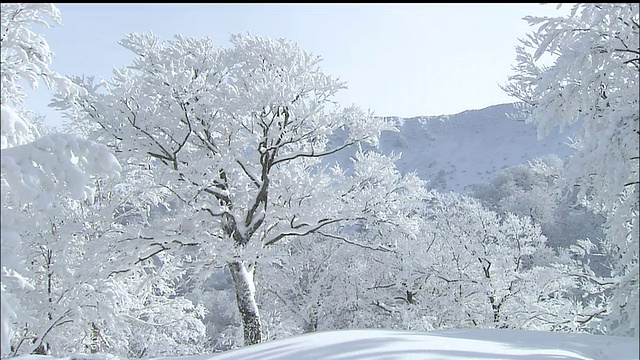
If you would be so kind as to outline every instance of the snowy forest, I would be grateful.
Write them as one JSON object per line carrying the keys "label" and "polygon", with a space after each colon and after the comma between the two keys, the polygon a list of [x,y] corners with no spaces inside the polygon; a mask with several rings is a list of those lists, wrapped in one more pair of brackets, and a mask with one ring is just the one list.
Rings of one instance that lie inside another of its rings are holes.
{"label": "snowy forest", "polygon": [[[33,25],[61,24],[65,16],[51,3],[1,3],[1,357],[31,354],[63,356],[73,353],[103,353],[128,358],[189,355],[228,350],[304,333],[340,329],[513,329],[639,337],[639,141],[640,7],[637,3],[575,4],[567,17],[526,17],[533,30],[514,51],[513,74],[501,88],[516,99],[521,118],[537,127],[539,138],[574,125],[573,155],[565,161],[552,156],[504,169],[489,182],[465,194],[439,191],[415,173],[398,171],[398,157],[378,151],[381,132],[398,131],[397,123],[356,106],[342,106],[333,99],[347,84],[323,72],[321,60],[291,41],[246,34],[231,34],[229,48],[218,47],[208,38],[176,37],[164,40],[152,34],[130,33],[118,43],[133,54],[133,63],[114,69],[111,79],[97,80],[92,76],[64,76],[51,67],[53,51]],[[57,91],[51,104],[67,116],[64,126],[54,131],[44,126],[42,117],[24,106],[26,85],[36,89],[40,83]],[[336,164],[335,156],[353,148],[349,164]],[[551,66],[541,65],[542,57],[554,58]]]}

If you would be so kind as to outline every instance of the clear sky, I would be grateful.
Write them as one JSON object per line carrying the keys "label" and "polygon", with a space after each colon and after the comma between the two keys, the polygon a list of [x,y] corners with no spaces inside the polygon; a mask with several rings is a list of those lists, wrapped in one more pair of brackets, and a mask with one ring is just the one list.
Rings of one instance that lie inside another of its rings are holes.
{"label": "clear sky", "polygon": [[[73,4],[55,3],[61,12],[63,25],[48,29],[37,27],[36,31],[44,35],[55,55],[52,69],[67,75],[87,75],[110,78],[113,66],[119,67],[132,64],[132,54],[117,43],[128,32],[151,32],[168,41],[175,34],[197,37],[210,36],[218,46],[228,47],[229,34],[243,32],[274,38],[286,38],[296,41],[306,50],[322,57],[321,67],[325,73],[338,77],[347,82],[348,89],[338,93],[337,100],[344,105],[356,104],[379,115],[406,117],[449,114],[515,101],[498,87],[506,82],[515,61],[515,50],[518,40],[534,30],[522,18],[527,15],[560,16],[569,13],[570,5],[565,3],[559,11],[554,4],[495,4],[491,3],[413,4],[275,4],[188,4]],[[41,85],[39,91],[28,93],[27,108],[54,118],[56,113],[46,109],[51,94]]]}

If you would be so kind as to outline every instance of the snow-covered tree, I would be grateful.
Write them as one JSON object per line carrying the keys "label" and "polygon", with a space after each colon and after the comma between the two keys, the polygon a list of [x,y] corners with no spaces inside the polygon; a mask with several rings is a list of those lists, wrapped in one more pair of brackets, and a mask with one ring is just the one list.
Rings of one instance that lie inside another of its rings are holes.
{"label": "snow-covered tree", "polygon": [[[387,313],[380,314],[375,304],[375,295],[371,290],[377,279],[388,273],[387,263],[404,246],[421,246],[418,233],[423,196],[427,193],[415,186],[413,177],[402,176],[393,166],[394,159],[371,153],[365,154],[358,150],[353,161],[355,172],[367,178],[375,177],[375,186],[368,185],[367,192],[354,192],[353,181],[341,174],[332,190],[337,194],[350,194],[369,204],[363,216],[373,216],[366,226],[353,227],[350,234],[337,236],[335,232],[321,231],[291,240],[274,251],[281,253],[270,257],[262,267],[274,269],[266,274],[258,273],[259,279],[265,284],[262,288],[262,296],[276,304],[282,304],[278,311],[294,321],[298,330],[306,332],[332,329],[386,327],[399,326],[399,321],[394,324]],[[369,156],[376,160],[377,166],[367,164],[364,170],[361,165],[366,164],[362,158]],[[389,203],[393,204],[394,212],[385,210]],[[270,281],[266,276],[272,278],[277,277],[278,281]]]}
{"label": "snow-covered tree", "polygon": [[49,27],[52,20],[55,24],[61,24],[61,15],[58,9],[52,3],[2,3],[0,19],[1,23],[0,44],[2,55],[1,96],[3,105],[22,104],[26,96],[21,81],[26,81],[32,87],[37,89],[40,79],[50,88],[55,88],[62,96],[70,97],[78,94],[82,89],[72,85],[69,79],[50,68],[53,56],[48,44],[42,35],[35,33],[32,28],[36,24],[43,25]]}
{"label": "snow-covered tree", "polygon": [[408,307],[435,328],[491,327],[546,330],[558,329],[571,330],[585,330],[583,325],[563,325],[567,321],[565,314],[571,314],[584,322],[592,313],[585,312],[580,302],[573,299],[573,294],[577,281],[568,272],[578,273],[577,265],[567,256],[559,256],[546,245],[546,240],[538,225],[533,223],[529,217],[520,217],[510,213],[500,215],[487,209],[478,201],[472,198],[454,193],[442,194],[435,192],[428,195],[420,243],[404,247],[406,252],[389,266],[396,271],[389,271],[390,277],[381,281],[377,288],[397,288],[394,300],[404,292],[400,302],[395,302],[388,298],[383,302],[387,309],[396,311]]}
{"label": "snow-covered tree", "polygon": [[[263,303],[269,315],[279,307],[279,315],[293,322],[295,331],[309,331],[377,327],[413,330],[426,330],[444,328],[493,327],[563,331],[587,331],[600,310],[599,303],[592,306],[581,299],[576,290],[579,282],[575,275],[582,274],[579,262],[575,261],[566,250],[557,253],[546,245],[546,238],[528,216],[517,216],[511,213],[499,214],[486,208],[477,200],[462,195],[432,192],[425,195],[426,207],[420,214],[418,237],[394,235],[395,246],[386,249],[361,247],[318,239],[298,238],[277,250],[287,251],[287,256],[275,257],[271,265],[278,270],[279,281],[270,282],[262,293]],[[278,306],[267,307],[267,300]]]}
{"label": "snow-covered tree", "polygon": [[[158,186],[172,193],[171,206],[178,225],[170,225],[183,236],[200,243],[209,264],[225,263],[233,280],[238,309],[242,319],[245,344],[258,343],[262,338],[261,322],[255,297],[254,275],[257,262],[266,248],[291,238],[316,233],[342,241],[357,241],[359,226],[395,227],[395,231],[406,231],[394,219],[406,217],[408,199],[420,197],[421,181],[414,175],[385,178],[386,174],[396,172],[393,160],[373,152],[358,152],[352,170],[330,169],[321,161],[324,157],[362,142],[376,145],[381,130],[394,130],[392,125],[353,106],[342,109],[331,99],[345,84],[321,72],[319,65],[320,58],[303,51],[297,44],[283,39],[275,40],[249,35],[232,35],[230,49],[216,49],[209,38],[198,39],[179,36],[164,42],[152,35],[131,34],[120,43],[135,54],[134,65],[115,71],[114,78],[100,88],[87,81],[82,82],[89,95],[67,105],[73,118],[96,127],[95,137],[113,146],[121,162],[149,170]],[[349,133],[343,143],[332,142],[331,134],[343,130]],[[154,238],[153,230],[145,235]],[[389,239],[367,239],[372,242]]]}
{"label": "snow-covered tree", "polygon": [[[37,127],[21,116],[24,93],[21,81],[26,80],[34,89],[42,79],[47,86],[56,88],[61,96],[71,98],[80,94],[82,89],[63,76],[49,68],[53,56],[45,40],[30,29],[33,24],[48,24],[47,17],[60,24],[59,10],[51,4],[2,3],[1,15],[1,147],[1,167],[2,207],[1,220],[2,274],[2,355],[14,353],[24,340],[29,340],[23,348],[29,348],[28,352],[47,352],[45,337],[54,328],[68,322],[65,312],[55,313],[50,305],[48,312],[36,304],[41,298],[32,297],[39,284],[52,285],[51,272],[53,264],[50,250],[45,243],[52,238],[42,240],[38,231],[49,226],[49,234],[57,231],[56,227],[62,222],[60,218],[52,223],[46,223],[50,219],[56,219],[56,205],[64,203],[69,199],[77,201],[92,201],[94,194],[94,178],[101,175],[109,179],[119,177],[120,166],[106,146],[65,134],[40,135]],[[35,324],[38,313],[45,313],[47,325],[28,330],[28,336],[16,335],[18,327],[22,330]],[[28,270],[34,263],[50,270],[40,273],[40,277]],[[53,305],[53,294],[49,293],[48,302]],[[62,241],[73,241],[68,238]]]}
{"label": "snow-covered tree", "polygon": [[[31,353],[29,339],[38,338],[45,342],[52,353],[57,355],[82,352],[106,352],[123,356],[141,356],[145,354],[156,356],[199,353],[205,349],[203,315],[202,308],[185,298],[177,285],[184,274],[183,257],[163,251],[159,239],[150,240],[140,236],[140,228],[131,224],[155,225],[143,219],[155,217],[144,212],[145,196],[138,188],[144,183],[139,178],[110,188],[103,180],[97,186],[93,204],[63,198],[52,202],[48,212],[29,213],[24,216],[31,226],[23,226],[22,237],[28,245],[25,258],[32,259],[23,267],[34,289],[17,292],[21,297],[23,306],[35,310],[31,315],[32,321],[27,324],[19,324],[13,354]],[[138,247],[145,247],[144,255],[134,250]]]}
{"label": "snow-covered tree", "polygon": [[500,171],[489,183],[475,185],[470,195],[480,200],[486,207],[501,214],[508,212],[524,217],[530,217],[533,222],[540,225],[543,233],[548,239],[548,245],[554,248],[567,248],[575,243],[579,239],[590,239],[594,241],[603,238],[602,226],[604,218],[583,205],[576,202],[576,192],[573,188],[569,189],[560,188],[562,183],[561,178],[564,165],[562,160],[555,155],[551,155],[534,159],[528,163],[509,167]]}
{"label": "snow-covered tree", "polygon": [[[538,124],[539,136],[545,136],[554,128],[561,129],[579,121],[583,123],[575,135],[574,146],[578,151],[569,161],[563,176],[568,185],[579,186],[579,200],[606,216],[604,250],[611,255],[611,273],[608,280],[600,283],[611,283],[612,301],[607,315],[610,334],[639,335],[639,290],[638,253],[640,184],[639,177],[639,114],[640,32],[639,5],[635,3],[591,3],[574,5],[568,17],[525,17],[530,25],[538,27],[517,48],[517,61],[514,74],[503,90],[521,100],[525,106],[528,122]],[[553,66],[541,66],[541,62],[546,60],[545,54],[553,60]]]}

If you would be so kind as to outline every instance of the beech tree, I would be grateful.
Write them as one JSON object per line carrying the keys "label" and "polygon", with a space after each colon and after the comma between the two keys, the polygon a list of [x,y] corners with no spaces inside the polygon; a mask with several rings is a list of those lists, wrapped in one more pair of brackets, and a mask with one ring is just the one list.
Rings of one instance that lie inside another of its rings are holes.
{"label": "beech tree", "polygon": [[[346,85],[320,71],[320,58],[303,51],[297,44],[283,39],[275,40],[249,35],[232,35],[230,49],[215,49],[210,39],[177,37],[164,42],[152,34],[130,34],[120,43],[136,55],[132,66],[114,71],[114,77],[100,88],[89,79],[79,80],[88,93],[77,101],[61,103],[73,118],[96,129],[93,139],[103,141],[112,147],[122,163],[135,165],[147,170],[157,186],[173,194],[167,201],[174,210],[180,237],[163,243],[165,248],[179,247],[186,239],[197,241],[210,262],[225,263],[233,280],[238,309],[242,319],[245,345],[261,342],[262,334],[254,281],[257,261],[269,247],[295,237],[318,233],[339,241],[368,241],[358,237],[357,228],[391,226],[398,232],[407,231],[393,220],[409,211],[404,204],[421,191],[422,183],[415,175],[398,176],[389,181],[383,175],[395,170],[394,160],[376,153],[360,151],[354,159],[354,169],[345,170],[322,163],[324,157],[363,142],[376,146],[381,130],[395,130],[391,124],[354,106],[343,108],[334,103],[333,96]],[[330,137],[339,130],[349,134],[338,144]],[[153,238],[155,229],[148,229],[145,236]]]}
{"label": "beech tree", "polygon": [[[575,4],[567,17],[525,17],[530,25],[538,28],[517,46],[515,73],[503,90],[522,101],[528,122],[538,124],[539,136],[545,136],[554,128],[562,128],[579,121],[583,123],[575,135],[574,146],[578,151],[569,161],[563,174],[566,184],[578,186],[580,200],[606,217],[604,228],[606,238],[602,245],[610,256],[611,272],[606,280],[592,279],[598,284],[608,284],[604,290],[611,293],[611,301],[607,316],[609,333],[639,336],[639,274],[638,270],[639,198],[639,105],[638,80],[640,69],[640,33],[639,5],[635,3],[604,3]],[[539,64],[546,53],[554,61],[548,68]]]}
{"label": "beech tree", "polygon": [[[62,98],[71,99],[84,90],[50,68],[52,55],[45,39],[30,30],[34,24],[60,23],[60,14],[53,4],[2,3],[1,132],[2,211],[1,215],[2,293],[2,357],[34,353],[60,355],[75,352],[110,352],[125,356],[142,355],[150,346],[157,355],[199,352],[196,344],[203,343],[204,327],[201,321],[203,310],[175,292],[172,283],[182,272],[174,270],[178,262],[165,256],[141,259],[129,249],[138,245],[126,237],[138,238],[126,232],[128,222],[147,218],[149,209],[157,195],[150,191],[140,191],[148,184],[129,167],[123,170],[107,147],[72,134],[51,132],[44,134],[27,109],[23,109],[24,91],[21,80],[36,88],[40,80],[57,90]],[[128,182],[117,184],[116,179]]]}
{"label": "beech tree", "polygon": [[[47,325],[34,331],[30,326],[36,325],[39,308],[33,306],[35,301],[27,292],[36,290],[38,280],[28,267],[38,260],[31,257],[38,234],[33,232],[44,218],[55,218],[53,205],[59,198],[83,201],[92,199],[94,193],[93,180],[100,175],[108,179],[118,178],[121,167],[106,146],[70,135],[55,133],[41,136],[37,128],[21,115],[25,95],[20,81],[25,80],[35,89],[41,79],[48,87],[55,87],[61,96],[70,99],[80,94],[83,90],[50,68],[52,55],[45,40],[29,28],[36,23],[49,25],[48,19],[60,24],[60,13],[53,4],[38,4],[2,3],[0,44],[1,52],[1,173],[2,203],[1,223],[2,283],[2,355],[15,352],[21,343],[13,344],[18,324],[27,324],[26,336],[28,352],[47,353],[47,345],[44,338],[51,329],[67,322],[64,314],[48,313]],[[46,265],[49,252],[45,247],[40,247]]]}
{"label": "beech tree", "polygon": [[[30,225],[21,227],[26,248],[24,268],[33,289],[14,292],[22,298],[21,305],[33,310],[29,324],[18,324],[12,354],[32,353],[30,339],[35,338],[47,345],[53,355],[79,352],[106,352],[125,356],[194,354],[204,350],[204,327],[202,320],[204,309],[194,304],[177,291],[175,284],[185,272],[180,266],[183,259],[177,254],[156,253],[158,246],[148,240],[138,239],[137,225],[130,232],[131,223],[143,222],[145,215],[138,202],[145,198],[135,187],[119,186],[111,189],[104,181],[97,185],[93,204],[62,198],[50,204],[48,211],[28,214],[24,216]],[[130,249],[144,246],[147,252],[141,257]],[[124,204],[129,210],[123,211]]]}

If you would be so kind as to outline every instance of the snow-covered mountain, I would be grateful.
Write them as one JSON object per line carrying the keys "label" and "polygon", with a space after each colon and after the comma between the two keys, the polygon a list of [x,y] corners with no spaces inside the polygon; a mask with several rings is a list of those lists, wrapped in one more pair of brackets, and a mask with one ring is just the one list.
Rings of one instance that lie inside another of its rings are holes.
{"label": "snow-covered mountain", "polygon": [[[564,160],[575,151],[567,145],[572,128],[565,129],[563,133],[556,131],[538,141],[536,125],[511,119],[507,114],[517,114],[513,104],[501,104],[478,110],[469,110],[458,114],[408,118],[390,118],[398,124],[399,132],[383,132],[380,141],[380,150],[386,154],[403,154],[396,164],[402,173],[415,171],[421,179],[429,181],[428,186],[443,191],[468,192],[472,184],[487,183],[500,170],[507,167],[524,163],[537,157],[554,154]],[[349,167],[349,158],[357,151],[353,148],[342,152],[335,158],[342,166]]]}

